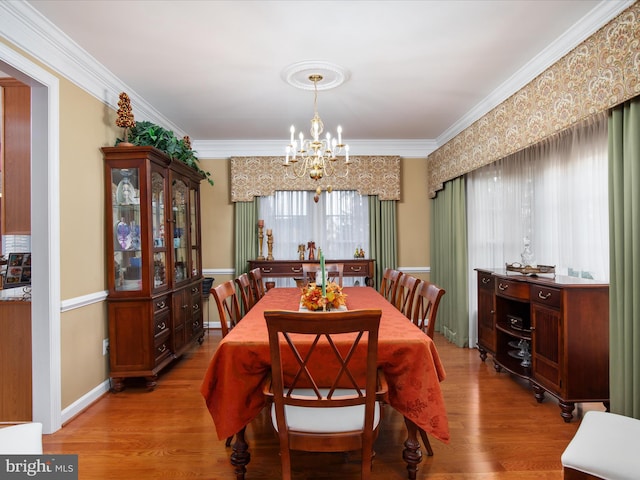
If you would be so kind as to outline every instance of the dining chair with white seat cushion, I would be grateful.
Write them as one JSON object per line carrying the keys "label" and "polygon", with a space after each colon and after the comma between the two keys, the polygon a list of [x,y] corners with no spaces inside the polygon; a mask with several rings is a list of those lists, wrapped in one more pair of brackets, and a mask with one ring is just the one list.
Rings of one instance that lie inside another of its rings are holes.
{"label": "dining chair with white seat cushion", "polygon": [[378,371],[377,362],[378,337],[381,309],[315,313],[267,310],[264,314],[268,330],[271,359],[271,376],[264,389],[265,395],[272,400],[272,422],[279,438],[283,480],[291,479],[291,450],[315,452],[338,452],[361,451],[361,474],[363,480],[370,478],[374,439],[377,435],[381,414],[381,402],[388,390],[383,373]]}
{"label": "dining chair with white seat cushion", "polygon": [[561,456],[561,461],[565,480],[636,480],[640,478],[640,420],[633,418],[608,412],[596,411],[587,411],[584,416],[575,435]]}
{"label": "dining chair with white seat cushion", "polygon": [[29,423],[19,424],[0,428],[0,454],[7,455],[19,454],[30,455],[40,455],[43,453],[42,436],[42,424],[38,422],[33,422]]}

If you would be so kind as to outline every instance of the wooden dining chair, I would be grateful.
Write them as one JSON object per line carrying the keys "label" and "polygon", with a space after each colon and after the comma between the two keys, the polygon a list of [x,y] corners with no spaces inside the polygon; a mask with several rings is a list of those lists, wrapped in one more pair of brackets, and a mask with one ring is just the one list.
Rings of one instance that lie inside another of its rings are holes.
{"label": "wooden dining chair", "polygon": [[421,281],[412,275],[403,274],[398,281],[398,285],[396,295],[396,307],[410,320],[412,320],[413,307],[415,292],[418,286]]}
{"label": "wooden dining chair", "polygon": [[[271,357],[271,378],[265,386],[265,393],[272,401],[272,422],[279,438],[283,480],[291,479],[291,450],[322,452],[346,452],[360,450],[362,454],[362,479],[369,479],[371,474],[373,447],[381,417],[381,402],[377,400],[387,392],[387,384],[377,366],[378,332],[382,310],[353,310],[344,312],[308,313],[293,311],[265,311]],[[344,339],[344,333],[352,333],[348,341]]]}
{"label": "wooden dining chair", "polygon": [[222,334],[223,337],[227,335],[230,330],[240,321],[241,317],[239,303],[233,280],[229,280],[211,289],[211,291],[216,303],[220,319]]}
{"label": "wooden dining chair", "polygon": [[415,293],[415,301],[413,315],[413,323],[426,333],[429,337],[433,338],[438,308],[441,298],[445,294],[445,290],[432,283],[424,281],[418,286]]}
{"label": "wooden dining chair", "polygon": [[388,268],[384,271],[380,287],[380,292],[388,301],[394,305],[396,305],[396,299],[398,283],[400,277],[404,274],[400,271],[395,269]]}
{"label": "wooden dining chair", "polygon": [[[441,297],[445,294],[445,290],[432,283],[423,280],[417,287],[415,293],[415,300],[413,310],[413,323],[417,326],[431,338],[433,338],[438,308]],[[433,451],[426,433],[423,428],[417,428],[420,434],[427,451],[428,456],[433,456]]]}
{"label": "wooden dining chair", "polygon": [[244,315],[252,308],[255,303],[254,295],[249,276],[247,273],[243,273],[235,279],[236,291],[240,293],[240,297],[241,299],[243,312],[241,313]]}
{"label": "wooden dining chair", "polygon": [[254,299],[256,302],[264,296],[265,292],[265,288],[262,273],[259,267],[253,269],[249,271],[249,276],[251,284],[253,289]]}

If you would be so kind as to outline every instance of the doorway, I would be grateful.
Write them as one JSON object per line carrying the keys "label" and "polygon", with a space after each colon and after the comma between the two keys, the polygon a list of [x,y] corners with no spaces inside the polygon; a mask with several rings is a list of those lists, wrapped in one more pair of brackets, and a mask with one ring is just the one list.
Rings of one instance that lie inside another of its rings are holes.
{"label": "doorway", "polygon": [[43,423],[43,433],[52,433],[61,428],[61,375],[60,352],[60,270],[59,155],[59,82],[57,78],[4,44],[0,44],[0,70],[31,87],[31,189],[32,311],[31,315],[32,345],[32,420]]}

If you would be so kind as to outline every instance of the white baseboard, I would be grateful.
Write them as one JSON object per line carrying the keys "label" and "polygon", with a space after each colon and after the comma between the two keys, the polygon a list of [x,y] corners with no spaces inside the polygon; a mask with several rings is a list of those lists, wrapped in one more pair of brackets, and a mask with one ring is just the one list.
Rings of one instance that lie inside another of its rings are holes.
{"label": "white baseboard", "polygon": [[62,423],[63,425],[75,417],[94,403],[101,398],[104,394],[108,392],[110,388],[110,380],[108,379],[80,398],[67,407],[62,410]]}

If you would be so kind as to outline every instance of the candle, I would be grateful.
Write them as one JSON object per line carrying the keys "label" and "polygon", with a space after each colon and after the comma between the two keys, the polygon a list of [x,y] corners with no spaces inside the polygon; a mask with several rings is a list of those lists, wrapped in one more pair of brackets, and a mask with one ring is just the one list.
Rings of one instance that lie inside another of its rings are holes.
{"label": "candle", "polygon": [[262,227],[260,228],[264,227],[264,220],[259,219],[258,222],[258,227]]}
{"label": "candle", "polygon": [[322,288],[322,296],[326,298],[326,281],[325,266],[325,262],[323,253],[320,249],[320,260]]}

